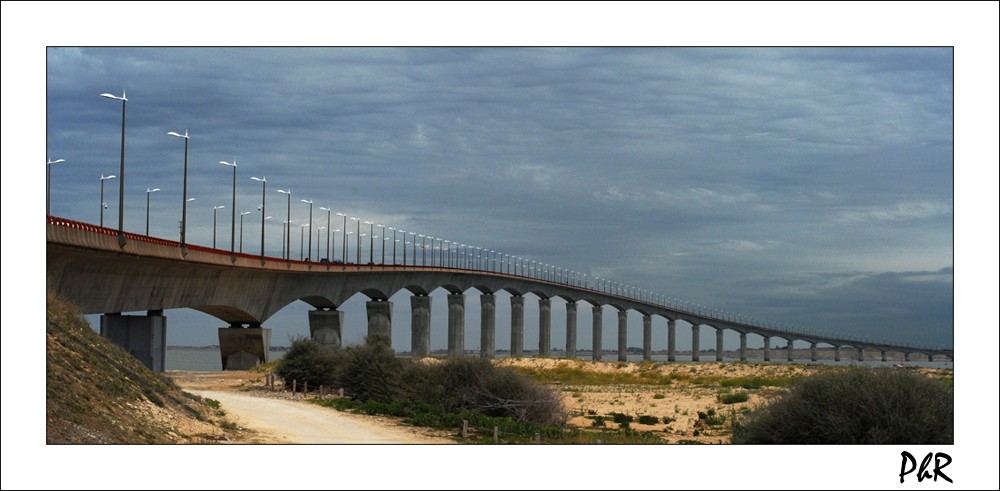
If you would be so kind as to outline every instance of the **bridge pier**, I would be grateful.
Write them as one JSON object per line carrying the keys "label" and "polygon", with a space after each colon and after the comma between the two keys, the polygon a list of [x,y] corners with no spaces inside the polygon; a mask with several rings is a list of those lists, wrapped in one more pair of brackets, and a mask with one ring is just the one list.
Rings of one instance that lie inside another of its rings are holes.
{"label": "bridge pier", "polygon": [[699,334],[700,330],[700,326],[697,324],[692,324],[691,330],[692,336],[691,361],[695,362],[700,360],[700,338]]}
{"label": "bridge pier", "polygon": [[668,331],[667,335],[668,353],[668,361],[672,362],[676,361],[676,328],[674,319],[668,319]]}
{"label": "bridge pier", "polygon": [[817,343],[811,343],[810,348],[811,353],[810,354],[810,359],[813,363],[817,361]]}
{"label": "bridge pier", "polygon": [[724,332],[722,328],[716,328],[716,361],[723,361],[723,346]]}
{"label": "bridge pier", "polygon": [[547,357],[551,355],[551,299],[547,298],[538,298],[539,312],[539,345],[538,356],[543,357]]}
{"label": "bridge pier", "polygon": [[577,328],[577,304],[575,301],[571,302],[567,301],[566,304],[566,358],[576,358],[577,340]]}
{"label": "bridge pier", "polygon": [[627,311],[621,309],[618,313],[618,361],[627,361]]}
{"label": "bridge pier", "polygon": [[933,354],[928,354],[928,362],[933,362]]}
{"label": "bridge pier", "polygon": [[746,352],[747,348],[747,334],[740,332],[740,348],[739,353],[740,361],[747,362],[747,356]]}
{"label": "bridge pier", "polygon": [[481,331],[480,356],[484,358],[491,358],[495,357],[495,295],[490,293],[480,295],[481,307]]}
{"label": "bridge pier", "polygon": [[237,326],[218,328],[220,351],[223,370],[247,370],[268,361],[269,349],[272,329],[256,327],[244,328]]}
{"label": "bridge pier", "polygon": [[841,358],[841,350],[840,346],[835,346],[834,354],[835,356],[834,362],[839,362]]}
{"label": "bridge pier", "polygon": [[430,355],[430,329],[431,301],[432,297],[418,294],[410,297],[411,307],[411,357],[416,358],[426,357]]}
{"label": "bridge pier", "polygon": [[887,351],[885,350],[881,350],[881,361],[883,362],[887,362]]}
{"label": "bridge pier", "polygon": [[601,360],[603,355],[602,340],[602,328],[603,324],[602,319],[603,310],[601,306],[595,305],[592,309],[593,314],[592,335],[592,359],[596,361]]}
{"label": "bridge pier", "polygon": [[643,361],[652,361],[652,348],[652,316],[647,314],[643,316]]}
{"label": "bridge pier", "polygon": [[391,320],[392,302],[383,299],[366,302],[366,306],[368,319],[368,336],[378,335],[387,337],[391,341]]}
{"label": "bridge pier", "polygon": [[520,295],[513,295],[510,297],[511,307],[511,357],[523,357],[524,322],[524,297]]}
{"label": "bridge pier", "polygon": [[863,347],[859,347],[857,348],[857,352],[858,358],[856,359],[860,362],[864,362],[864,349]]}
{"label": "bridge pier", "polygon": [[162,315],[163,310],[149,310],[146,316],[138,315],[121,315],[120,313],[104,314],[100,316],[100,334],[128,352],[152,370],[161,372],[165,371],[166,350],[166,317]]}
{"label": "bridge pier", "polygon": [[793,354],[794,344],[793,340],[789,339],[788,341],[787,350],[787,361],[791,362],[794,361]]}
{"label": "bridge pier", "polygon": [[459,357],[464,356],[464,333],[465,323],[464,302],[465,298],[464,294],[450,294],[447,296],[448,302],[448,357]]}
{"label": "bridge pier", "polygon": [[910,353],[908,352],[904,352],[904,361],[907,362],[911,361],[910,358]]}
{"label": "bridge pier", "polygon": [[763,361],[768,362],[770,361],[770,336],[764,336],[763,341]]}
{"label": "bridge pier", "polygon": [[313,310],[308,312],[311,339],[321,344],[338,346],[342,346],[342,329],[344,316],[344,312],[335,309],[329,310],[321,309]]}

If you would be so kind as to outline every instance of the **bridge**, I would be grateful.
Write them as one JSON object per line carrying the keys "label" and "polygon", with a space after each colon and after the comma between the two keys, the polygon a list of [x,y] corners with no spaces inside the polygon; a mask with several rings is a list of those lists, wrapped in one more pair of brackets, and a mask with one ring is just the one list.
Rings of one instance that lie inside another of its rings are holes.
{"label": "bridge", "polygon": [[[835,348],[835,361],[841,361],[841,349],[856,349],[857,360],[864,360],[865,350],[879,351],[884,362],[889,352],[903,352],[905,361],[915,354],[953,359],[953,350],[841,337],[788,329],[756,318],[691,307],[659,295],[555,271],[528,269],[502,257],[434,254],[416,264],[375,264],[315,262],[231,252],[111,229],[86,223],[49,216],[47,226],[47,290],[75,304],[86,314],[101,314],[101,333],[156,370],[164,370],[166,343],[165,309],[190,308],[215,316],[230,326],[218,328],[223,369],[245,369],[267,360],[271,331],[261,326],[269,317],[299,299],[316,309],[309,312],[310,337],[322,343],[340,345],[345,314],[337,308],[358,292],[367,296],[368,335],[392,333],[392,303],[388,299],[403,289],[411,293],[411,356],[420,357],[430,355],[431,292],[438,288],[447,289],[448,355],[463,356],[465,347],[465,291],[478,290],[481,305],[480,354],[485,357],[495,356],[495,292],[505,291],[511,295],[511,357],[524,355],[524,295],[530,293],[539,298],[538,355],[551,355],[551,298],[566,300],[566,357],[577,357],[577,302],[585,302],[593,308],[592,357],[598,360],[602,354],[603,306],[617,309],[618,360],[626,361],[627,311],[638,311],[643,317],[643,360],[651,360],[652,318],[659,315],[667,320],[667,361],[676,361],[676,321],[691,325],[692,361],[699,361],[699,331],[702,326],[716,330],[715,360],[723,360],[723,331],[730,330],[740,334],[739,360],[747,361],[747,334],[763,337],[763,361],[771,361],[770,338],[787,340],[787,359],[793,362],[793,341],[809,342],[812,361],[816,361],[818,344]],[[121,315],[144,310],[148,315]]]}

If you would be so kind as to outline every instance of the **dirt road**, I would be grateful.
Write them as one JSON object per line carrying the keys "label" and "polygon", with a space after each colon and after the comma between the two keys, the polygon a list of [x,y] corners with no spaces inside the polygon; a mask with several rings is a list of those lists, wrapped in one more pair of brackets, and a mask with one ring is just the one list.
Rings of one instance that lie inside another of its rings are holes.
{"label": "dirt road", "polygon": [[455,443],[451,440],[422,435],[404,428],[381,425],[362,416],[344,413],[304,402],[258,397],[244,393],[208,390],[186,389],[190,393],[219,401],[230,419],[245,427],[258,431],[261,437],[274,443],[319,444],[346,443],[361,444],[414,444]]}

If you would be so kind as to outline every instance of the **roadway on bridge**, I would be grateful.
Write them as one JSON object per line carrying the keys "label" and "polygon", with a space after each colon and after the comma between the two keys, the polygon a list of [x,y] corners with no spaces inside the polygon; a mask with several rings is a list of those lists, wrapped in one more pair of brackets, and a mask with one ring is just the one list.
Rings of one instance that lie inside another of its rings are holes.
{"label": "roadway on bridge", "polygon": [[188,392],[219,401],[228,418],[241,426],[257,431],[266,439],[273,438],[274,443],[303,444],[414,444],[455,443],[451,440],[422,435],[403,427],[393,427],[372,417],[345,413],[306,402],[257,396],[244,393],[210,390],[200,390],[184,389]]}

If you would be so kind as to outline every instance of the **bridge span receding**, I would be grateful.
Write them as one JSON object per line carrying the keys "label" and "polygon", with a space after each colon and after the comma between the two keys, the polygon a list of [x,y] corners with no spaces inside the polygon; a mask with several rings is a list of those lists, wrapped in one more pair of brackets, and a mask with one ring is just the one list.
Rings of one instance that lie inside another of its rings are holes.
{"label": "bridge span receding", "polygon": [[[587,302],[594,308],[592,357],[601,357],[602,308],[606,305],[618,310],[618,360],[626,361],[627,312],[632,309],[643,316],[643,359],[651,359],[652,316],[666,318],[668,360],[676,361],[676,320],[691,324],[693,362],[699,359],[698,338],[701,325],[716,329],[716,359],[722,361],[724,330],[732,330],[740,335],[740,360],[747,360],[746,335],[755,333],[764,339],[763,360],[770,361],[770,338],[786,339],[788,360],[792,360],[793,341],[809,342],[812,362],[816,360],[817,345],[825,344],[835,348],[838,362],[841,348],[854,348],[860,361],[866,349],[880,351],[884,362],[887,352],[902,352],[907,360],[913,353],[953,358],[952,350],[882,343],[788,331],[733,318],[694,312],[645,298],[633,298],[572,278],[567,279],[514,274],[495,262],[476,269],[431,265],[319,263],[236,253],[127,233],[121,245],[117,230],[49,216],[47,228],[47,289],[77,305],[86,314],[102,314],[101,332],[154,368],[162,371],[167,329],[164,309],[189,308],[213,315],[229,325],[218,330],[223,368],[244,369],[267,360],[270,332],[262,323],[289,304],[301,299],[316,309],[309,313],[310,334],[318,342],[340,345],[345,314],[337,308],[358,292],[367,296],[368,334],[391,334],[392,324],[392,296],[404,290],[411,294],[411,355],[430,355],[431,292],[438,288],[447,289],[448,353],[453,356],[464,354],[465,291],[479,291],[481,304],[480,353],[487,358],[495,355],[495,293],[503,291],[511,295],[511,355],[523,355],[525,293],[539,297],[538,354],[551,355],[551,298],[562,298],[566,306],[566,357],[576,357],[576,302]],[[121,316],[121,312],[148,311],[148,316]]]}

